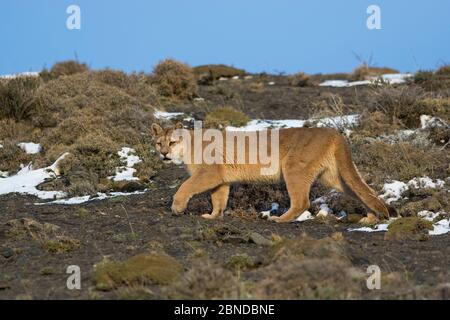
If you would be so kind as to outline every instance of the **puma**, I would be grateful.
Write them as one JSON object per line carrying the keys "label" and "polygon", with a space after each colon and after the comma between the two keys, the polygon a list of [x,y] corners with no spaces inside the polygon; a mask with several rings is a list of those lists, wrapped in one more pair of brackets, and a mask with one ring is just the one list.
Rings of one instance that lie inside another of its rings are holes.
{"label": "puma", "polygon": [[[272,216],[268,219],[278,222],[291,222],[310,207],[309,195],[311,186],[317,178],[322,183],[341,192],[345,192],[361,201],[366,207],[380,218],[387,218],[391,215],[396,215],[396,211],[379,199],[373,190],[364,182],[352,160],[350,150],[343,136],[334,129],[326,128],[296,128],[282,129],[278,131],[278,166],[271,175],[261,174],[261,169],[264,165],[260,163],[247,164],[221,163],[194,163],[185,159],[192,159],[190,155],[186,154],[188,145],[181,137],[174,134],[177,129],[182,129],[182,125],[178,124],[173,127],[163,128],[158,124],[154,123],[151,127],[152,134],[157,150],[165,162],[184,163],[190,176],[180,187],[174,196],[173,203],[171,209],[173,213],[180,214],[184,212],[190,199],[194,196],[210,190],[213,208],[211,214],[202,214],[203,218],[212,219],[221,218],[226,207],[229,195],[230,185],[238,182],[253,183],[274,183],[284,179],[290,199],[290,209],[280,217]],[[225,148],[215,152],[224,157],[226,152]],[[201,149],[206,149],[209,143],[204,141],[200,145]],[[188,136],[193,137],[195,130],[188,130]],[[250,142],[245,140],[245,148],[250,147]]]}

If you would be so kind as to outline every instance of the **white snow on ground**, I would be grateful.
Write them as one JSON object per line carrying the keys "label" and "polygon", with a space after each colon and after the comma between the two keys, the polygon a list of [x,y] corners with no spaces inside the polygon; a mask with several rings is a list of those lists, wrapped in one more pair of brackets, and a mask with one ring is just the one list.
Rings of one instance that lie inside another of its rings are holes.
{"label": "white snow on ground", "polygon": [[107,194],[105,193],[97,193],[97,195],[93,196],[88,196],[90,195],[85,196],[68,198],[69,199],[61,199],[49,202],[41,203],[35,203],[35,205],[59,204],[62,205],[73,205],[82,204],[91,201],[99,200],[103,200],[109,198],[113,198],[121,196],[125,196],[141,194],[145,193],[148,190],[141,190],[143,191],[138,191],[126,193],[122,192],[112,192]]}
{"label": "white snow on ground", "polygon": [[[313,118],[305,120],[294,119],[276,120],[271,120],[255,119],[248,122],[245,126],[239,127],[228,126],[225,130],[232,131],[258,131],[271,128],[279,129],[284,128],[290,128],[303,127],[307,123],[311,123],[317,127],[321,127],[344,128],[348,134],[352,131],[347,129],[355,127],[358,123],[359,115],[355,114],[350,115],[320,118]],[[183,112],[166,112],[157,110],[154,114],[155,118],[163,120],[168,120],[185,115]],[[186,116],[185,121],[193,121],[194,119]]]}
{"label": "white snow on ground", "polygon": [[169,120],[184,115],[184,113],[182,112],[168,112],[156,110],[154,113],[154,117],[158,119],[165,120]]}
{"label": "white snow on ground", "polygon": [[374,228],[369,227],[351,228],[348,229],[348,231],[352,231],[369,232],[374,232],[387,231],[389,223],[393,221],[393,220],[387,223],[379,224],[373,227]]}
{"label": "white snow on ground", "polygon": [[383,193],[380,197],[385,200],[389,204],[396,201],[401,200],[401,195],[410,188],[416,188],[414,189],[425,188],[443,188],[445,184],[444,180],[439,179],[433,180],[426,176],[424,177],[414,178],[406,183],[399,181],[395,180],[389,183],[385,183],[383,187]]}
{"label": "white snow on ground", "polygon": [[4,145],[0,144],[0,148],[3,148],[3,146]]}
{"label": "white snow on ground", "polygon": [[116,168],[116,174],[108,178],[114,181],[135,181],[140,179],[133,176],[136,171],[133,166],[143,161],[135,154],[135,150],[127,147],[123,147],[118,153],[122,162],[126,165]]}
{"label": "white snow on ground", "polygon": [[42,149],[40,144],[38,144],[31,142],[22,142],[24,143],[19,143],[18,146],[22,149],[28,154],[36,154],[40,152],[41,150]]}
{"label": "white snow on ground", "polygon": [[[445,234],[450,232],[449,219],[443,219],[438,221],[433,224],[433,230],[429,230],[428,233],[430,235],[440,235]],[[369,232],[372,232],[387,231],[388,227],[391,222],[395,220],[396,219],[391,219],[386,223],[378,224],[373,227],[348,228],[348,231]],[[431,221],[433,221],[426,218],[424,218],[426,220]]]}
{"label": "white snow on ground", "polygon": [[435,117],[427,115],[421,115],[420,118],[421,125],[421,129],[425,129],[437,127],[449,127],[449,124],[448,124],[443,120],[437,117]]}
{"label": "white snow on ground", "polygon": [[56,160],[55,163],[48,167],[34,170],[30,165],[23,167],[16,175],[4,178],[0,178],[0,195],[12,193],[16,193],[34,195],[42,199],[51,199],[64,197],[66,194],[60,191],[46,191],[38,190],[36,187],[47,180],[55,178],[58,174],[57,165],[68,154],[66,153]]}
{"label": "white snow on ground", "polygon": [[385,183],[383,187],[383,192],[384,192],[380,197],[385,200],[388,205],[392,202],[397,201],[401,198],[402,193],[406,191],[408,188],[406,183],[399,181],[394,181],[390,183]]}
{"label": "white snow on ground", "polygon": [[351,115],[332,117],[303,120],[292,119],[280,120],[266,120],[256,119],[249,122],[244,126],[240,127],[236,127],[230,126],[226,127],[226,130],[231,131],[258,131],[267,129],[272,128],[278,129],[285,128],[290,128],[303,127],[307,122],[313,123],[318,127],[331,127],[336,128],[349,127],[353,127],[358,124],[359,115],[353,114],[355,115]]}
{"label": "white snow on ground", "polygon": [[385,74],[378,77],[373,77],[368,80],[356,81],[350,82],[346,80],[328,80],[323,82],[318,86],[341,87],[349,87],[363,85],[368,85],[376,82],[380,78],[385,82],[392,84],[398,84],[405,83],[407,79],[412,77],[412,74]]}
{"label": "white snow on ground", "polygon": [[25,72],[21,73],[13,74],[0,75],[0,79],[11,79],[19,77],[23,77],[27,76],[31,77],[35,77],[39,76],[39,72]]}
{"label": "white snow on ground", "polygon": [[434,224],[433,226],[433,230],[431,230],[429,231],[429,235],[440,235],[445,234],[450,232],[450,223],[449,225],[450,220],[448,219],[442,219]]}
{"label": "white snow on ground", "polygon": [[9,173],[5,171],[0,171],[0,178],[5,178],[9,176]]}
{"label": "white snow on ground", "polygon": [[302,222],[307,220],[311,220],[314,219],[313,215],[307,210],[305,211],[294,221],[298,222]]}

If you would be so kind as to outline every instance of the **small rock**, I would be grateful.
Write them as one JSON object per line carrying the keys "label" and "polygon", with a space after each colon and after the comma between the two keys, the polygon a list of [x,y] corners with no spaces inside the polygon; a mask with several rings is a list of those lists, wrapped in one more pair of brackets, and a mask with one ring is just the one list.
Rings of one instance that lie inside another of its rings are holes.
{"label": "small rock", "polygon": [[249,241],[255,243],[255,244],[264,246],[268,246],[272,245],[272,242],[268,239],[258,233],[254,232],[251,232],[249,235]]}
{"label": "small rock", "polygon": [[14,254],[14,250],[8,247],[3,247],[1,248],[0,249],[0,253],[3,257],[7,259],[13,256]]}

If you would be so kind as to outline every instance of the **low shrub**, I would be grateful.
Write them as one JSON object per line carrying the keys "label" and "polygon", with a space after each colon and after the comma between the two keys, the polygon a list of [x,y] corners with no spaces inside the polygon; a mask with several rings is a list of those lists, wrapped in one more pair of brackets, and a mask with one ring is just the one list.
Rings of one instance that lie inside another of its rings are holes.
{"label": "low shrub", "polygon": [[5,118],[11,118],[17,121],[30,118],[34,114],[45,107],[47,100],[45,96],[38,96],[36,93],[42,82],[42,80],[38,77],[21,76],[19,77],[4,81],[0,81],[0,119]]}
{"label": "low shrub", "polygon": [[188,65],[171,59],[162,61],[156,65],[153,71],[153,78],[152,82],[157,89],[160,95],[171,98],[184,99],[193,97],[197,90],[197,85],[194,73]]}

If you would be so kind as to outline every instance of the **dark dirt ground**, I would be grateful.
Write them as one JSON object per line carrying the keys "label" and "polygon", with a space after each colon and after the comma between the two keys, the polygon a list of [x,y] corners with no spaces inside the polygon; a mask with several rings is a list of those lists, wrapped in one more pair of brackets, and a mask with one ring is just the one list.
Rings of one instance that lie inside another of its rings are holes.
{"label": "dark dirt ground", "polygon": [[[106,256],[115,260],[122,260],[160,245],[164,251],[175,258],[188,268],[190,259],[196,249],[204,251],[212,261],[222,265],[235,253],[245,253],[258,263],[266,254],[269,247],[256,244],[239,235],[255,232],[267,238],[274,234],[287,238],[292,238],[304,233],[314,238],[320,239],[338,232],[343,232],[346,252],[354,268],[364,273],[368,265],[377,264],[384,272],[406,274],[411,282],[403,292],[382,291],[376,292],[367,290],[362,292],[362,298],[397,298],[406,293],[408,298],[414,298],[415,290],[424,286],[440,290],[437,296],[449,293],[440,287],[450,279],[450,239],[447,235],[430,237],[427,241],[408,240],[398,241],[384,240],[383,233],[362,233],[345,231],[353,225],[342,223],[324,223],[317,220],[291,224],[278,224],[250,216],[246,220],[228,213],[222,221],[207,221],[199,217],[201,212],[175,216],[169,213],[170,199],[176,190],[173,185],[179,183],[182,168],[170,167],[160,173],[154,184],[154,189],[143,195],[89,202],[88,204],[67,206],[55,205],[35,206],[36,198],[16,195],[0,197],[1,208],[0,223],[4,227],[0,232],[0,265],[2,271],[0,277],[0,299],[67,299],[118,298],[114,292],[101,292],[94,289],[93,265]],[[57,254],[46,252],[39,243],[28,238],[7,237],[4,222],[19,218],[30,218],[42,223],[46,222],[59,226],[63,233],[81,241],[80,247],[73,251]],[[218,225],[238,230],[238,234],[211,240],[199,238],[195,231]],[[65,269],[70,265],[77,265],[81,268],[82,290],[67,290]],[[190,207],[195,206],[195,199]]]}
{"label": "dark dirt ground", "polygon": [[[383,273],[400,275],[401,284],[383,286],[381,290],[368,290],[365,286],[365,277],[356,281],[363,289],[354,297],[366,299],[379,298],[450,298],[450,235],[428,237],[422,241],[410,239],[398,241],[384,239],[384,233],[363,233],[346,231],[352,224],[337,222],[306,221],[302,223],[278,224],[261,219],[252,212],[229,210],[222,221],[206,221],[199,216],[210,209],[206,196],[193,199],[186,215],[175,216],[170,213],[171,199],[177,188],[187,176],[183,169],[170,164],[155,176],[150,190],[144,194],[90,202],[80,205],[35,205],[39,200],[31,196],[10,195],[0,196],[0,299],[103,299],[130,298],[120,290],[99,291],[95,287],[94,265],[106,257],[115,261],[123,261],[132,256],[151,250],[163,251],[178,260],[185,270],[189,270],[197,256],[205,256],[216,265],[223,266],[233,255],[245,253],[255,262],[253,268],[238,273],[239,281],[251,282],[259,278],[255,273],[264,263],[270,249],[268,245],[254,243],[247,235],[253,232],[269,240],[275,236],[285,239],[294,238],[304,233],[313,238],[320,239],[342,233],[343,239],[339,240],[353,268],[364,274],[369,265],[378,265]],[[231,80],[216,86],[201,86],[199,95],[216,105],[232,105],[239,108],[245,105],[246,114],[252,118],[303,118],[312,116],[317,109],[311,107],[312,103],[329,98],[329,94],[338,93],[347,107],[353,105],[366,94],[366,89],[348,88],[293,87],[285,85],[283,78],[274,77],[276,84],[261,91],[253,91],[242,84],[235,86]],[[42,243],[26,234],[18,236],[9,234],[8,220],[28,218],[41,223],[49,223],[60,227],[60,233],[79,241],[79,247],[60,253],[53,253],[44,249]],[[67,290],[66,285],[68,265],[77,265],[81,268],[82,290]],[[167,298],[163,286],[145,282],[144,287],[151,291],[150,298]],[[209,238],[202,235],[210,230],[222,230],[219,235]],[[243,196],[235,191],[230,195],[230,202],[237,196]],[[265,199],[268,205],[274,199]],[[354,111],[350,107],[342,112]],[[249,188],[246,192],[251,193],[253,189]]]}

